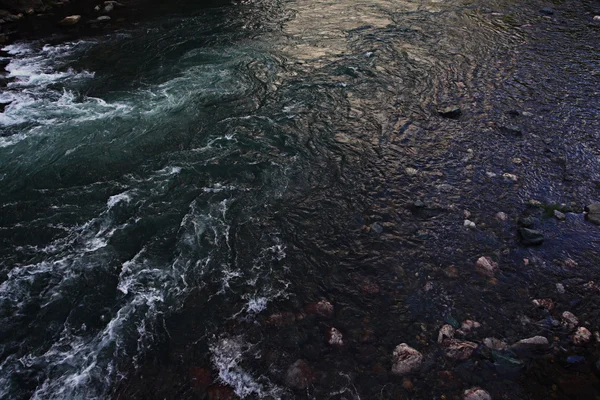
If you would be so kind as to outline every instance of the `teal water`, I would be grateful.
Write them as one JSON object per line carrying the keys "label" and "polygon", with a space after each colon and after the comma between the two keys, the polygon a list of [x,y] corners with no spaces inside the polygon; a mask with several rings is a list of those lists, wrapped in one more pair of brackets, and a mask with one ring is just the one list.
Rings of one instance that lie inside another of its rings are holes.
{"label": "teal water", "polygon": [[[570,345],[571,331],[548,322],[569,309],[592,331],[600,328],[593,279],[598,280],[598,228],[584,220],[583,207],[598,199],[599,59],[595,48],[599,40],[589,4],[557,6],[554,17],[541,16],[538,4],[498,1],[483,5],[469,2],[318,2],[266,0],[207,8],[191,4],[158,9],[126,28],[86,38],[56,37],[9,44],[11,84],[0,94],[0,100],[12,102],[0,116],[0,398],[202,398],[207,394],[190,379],[192,368],[210,369],[214,379],[246,398],[422,398],[459,396],[472,385],[484,386],[496,398],[569,398],[573,386],[598,396],[597,343],[583,349]],[[544,354],[524,360],[524,369],[508,371],[482,350],[464,363],[445,359],[436,343],[438,330],[445,321],[476,319],[484,327],[468,340],[496,336],[510,343],[538,334],[554,343]],[[393,348],[404,341],[424,353],[428,362],[421,373],[411,377],[413,390],[389,373]],[[531,214],[547,238],[541,247],[524,247],[516,240],[516,218]],[[306,390],[293,390],[286,380],[286,369],[298,358],[307,359],[318,376]],[[478,275],[472,265],[483,254],[499,260],[501,272],[493,279]],[[305,307],[323,298],[335,305],[335,316],[326,322],[312,317]],[[324,337],[331,326],[343,332],[346,347],[333,350]],[[436,111],[447,104],[459,104],[463,113],[458,120],[443,119]],[[294,322],[274,329],[267,317],[278,312],[294,313]],[[546,313],[531,306],[532,298],[553,297],[557,309]],[[571,354],[584,354],[585,364],[574,371],[563,359]],[[568,211],[566,223],[547,215],[552,206]],[[452,384],[442,383],[440,371],[452,371]],[[499,210],[509,214],[508,222],[496,221]],[[465,228],[464,218],[476,221],[477,229]],[[566,258],[577,261],[578,268],[565,267]],[[521,137],[505,128],[518,124]],[[459,279],[446,272],[452,264]],[[531,206],[533,198],[547,209]],[[557,282],[568,290],[557,294]],[[571,384],[571,375],[585,378]]]}

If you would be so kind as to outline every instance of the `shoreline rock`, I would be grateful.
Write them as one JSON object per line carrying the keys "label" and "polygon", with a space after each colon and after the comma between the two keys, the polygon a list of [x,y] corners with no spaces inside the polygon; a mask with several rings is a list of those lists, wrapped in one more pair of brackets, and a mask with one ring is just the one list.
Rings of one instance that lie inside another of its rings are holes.
{"label": "shoreline rock", "polygon": [[393,375],[402,376],[416,372],[420,369],[423,363],[423,355],[415,349],[409,346],[405,343],[402,343],[395,348],[392,357],[392,367],[391,371]]}

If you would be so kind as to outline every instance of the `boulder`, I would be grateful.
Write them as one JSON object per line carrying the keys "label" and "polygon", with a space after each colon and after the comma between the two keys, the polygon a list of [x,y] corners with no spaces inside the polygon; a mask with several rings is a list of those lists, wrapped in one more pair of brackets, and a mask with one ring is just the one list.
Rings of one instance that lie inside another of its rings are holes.
{"label": "boulder", "polygon": [[404,343],[402,343],[395,348],[392,357],[392,374],[399,376],[401,376],[416,372],[420,369],[423,363],[423,357],[421,353]]}

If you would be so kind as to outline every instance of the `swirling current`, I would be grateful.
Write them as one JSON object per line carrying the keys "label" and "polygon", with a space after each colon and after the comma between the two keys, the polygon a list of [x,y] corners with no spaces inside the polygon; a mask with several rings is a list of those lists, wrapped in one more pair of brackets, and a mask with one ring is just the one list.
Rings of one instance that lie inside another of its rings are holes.
{"label": "swirling current", "polygon": [[[572,338],[578,326],[597,333],[600,320],[600,228],[586,219],[583,207],[600,200],[600,23],[592,18],[600,12],[598,1],[344,0],[257,0],[206,7],[191,1],[158,6],[127,26],[84,37],[60,35],[6,45],[10,84],[0,92],[0,101],[10,103],[0,115],[0,398],[13,399],[222,399],[239,398],[302,399],[458,399],[475,386],[497,399],[592,399],[600,397],[599,333],[583,344]],[[393,350],[403,342],[422,353],[422,366],[403,376],[393,373]],[[544,235],[544,244],[529,247],[516,233],[524,218]],[[525,352],[511,344],[537,335],[548,339],[548,345]],[[450,324],[461,348],[451,352],[437,331]],[[475,267],[484,256],[494,273]],[[491,337],[504,345],[487,346]],[[570,324],[567,311],[578,318]]]}

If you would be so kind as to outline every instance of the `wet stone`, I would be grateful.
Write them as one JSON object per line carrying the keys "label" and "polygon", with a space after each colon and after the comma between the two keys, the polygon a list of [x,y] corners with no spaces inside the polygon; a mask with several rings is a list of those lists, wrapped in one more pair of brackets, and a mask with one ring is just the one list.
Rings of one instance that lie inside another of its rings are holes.
{"label": "wet stone", "polygon": [[544,240],[544,234],[540,231],[528,228],[521,228],[517,231],[519,232],[520,240],[522,244],[527,246],[532,245],[541,245]]}
{"label": "wet stone", "polygon": [[495,216],[497,220],[504,222],[508,220],[508,215],[506,213],[502,212],[497,212]]}
{"label": "wet stone", "polygon": [[392,357],[392,367],[391,371],[393,375],[401,376],[416,372],[420,369],[423,363],[423,357],[421,353],[404,343],[402,343],[395,348]]}
{"label": "wet stone", "polygon": [[72,15],[66,17],[60,21],[59,22],[60,25],[65,26],[71,26],[77,24],[81,19],[81,15]]}
{"label": "wet stone", "polygon": [[438,336],[438,343],[442,343],[445,339],[452,339],[454,336],[455,330],[451,325],[447,324],[440,329]]}
{"label": "wet stone", "polygon": [[445,118],[454,119],[455,119],[459,118],[462,113],[461,108],[455,105],[451,105],[453,106],[448,106],[438,110],[438,114]]}
{"label": "wet stone", "polygon": [[591,222],[597,225],[600,225],[600,203],[594,203],[585,207],[586,215],[586,219]]}
{"label": "wet stone", "polygon": [[539,308],[542,308],[547,310],[551,310],[554,308],[554,304],[552,300],[547,298],[545,299],[535,299],[532,301],[535,306]]}
{"label": "wet stone", "polygon": [[583,345],[589,343],[591,339],[592,335],[590,331],[587,328],[583,327],[579,327],[575,333],[573,337],[573,343],[576,345]]}
{"label": "wet stone", "polygon": [[513,349],[521,350],[541,348],[548,346],[549,343],[547,338],[542,336],[537,336],[529,338],[523,339],[517,342],[510,347]]}
{"label": "wet stone", "polygon": [[562,315],[562,322],[565,326],[570,328],[571,329],[575,328],[579,323],[579,321],[577,317],[572,313],[568,311],[564,311]]}
{"label": "wet stone", "polygon": [[481,256],[476,262],[475,266],[477,271],[482,274],[489,277],[493,277],[498,269],[498,264],[491,259],[492,258],[485,256]]}
{"label": "wet stone", "polygon": [[491,397],[488,392],[480,388],[476,387],[464,391],[463,400],[491,400]]}
{"label": "wet stone", "polygon": [[442,344],[444,348],[444,354],[449,358],[457,360],[465,360],[471,357],[473,353],[478,346],[477,344],[472,342],[455,339],[445,339]]}
{"label": "wet stone", "polygon": [[344,345],[342,333],[334,327],[330,327],[327,331],[327,342],[330,346],[337,347],[341,347]]}
{"label": "wet stone", "polygon": [[326,300],[322,300],[320,301],[306,306],[307,313],[316,315],[321,318],[325,319],[329,319],[333,317],[334,311],[334,307],[331,303]]}
{"label": "wet stone", "polygon": [[566,219],[566,215],[558,210],[554,210],[553,214],[555,218],[556,218],[561,221],[567,220]]}
{"label": "wet stone", "polygon": [[499,339],[495,338],[486,338],[483,340],[483,344],[487,347],[493,350],[500,350],[500,351],[508,349],[508,345],[503,341]]}

